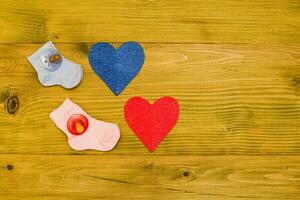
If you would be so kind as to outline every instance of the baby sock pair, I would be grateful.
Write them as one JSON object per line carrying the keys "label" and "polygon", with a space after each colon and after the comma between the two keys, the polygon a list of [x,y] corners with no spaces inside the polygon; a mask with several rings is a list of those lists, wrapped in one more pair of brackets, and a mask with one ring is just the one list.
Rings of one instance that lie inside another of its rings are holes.
{"label": "baby sock pair", "polygon": [[[113,149],[117,143],[120,137],[120,133],[118,125],[97,120],[91,117],[80,107],[67,98],[57,109],[50,113],[50,117],[57,127],[65,133],[68,139],[69,146],[73,149],[78,151],[90,149],[101,151],[109,151]],[[38,79],[42,85],[47,86],[60,85],[65,88],[70,89],[76,87],[81,81],[83,77],[83,71],[81,65],[73,62],[61,55],[51,41],[49,41],[40,48],[34,53],[27,58],[37,72]]]}

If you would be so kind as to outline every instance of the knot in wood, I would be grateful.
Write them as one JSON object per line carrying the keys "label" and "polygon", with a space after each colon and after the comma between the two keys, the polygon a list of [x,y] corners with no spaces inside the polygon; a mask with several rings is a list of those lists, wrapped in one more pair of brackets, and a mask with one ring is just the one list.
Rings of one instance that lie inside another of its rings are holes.
{"label": "knot in wood", "polygon": [[17,96],[11,96],[13,97],[9,97],[7,100],[6,108],[7,106],[7,112],[10,114],[15,114],[17,112],[19,105],[19,101]]}

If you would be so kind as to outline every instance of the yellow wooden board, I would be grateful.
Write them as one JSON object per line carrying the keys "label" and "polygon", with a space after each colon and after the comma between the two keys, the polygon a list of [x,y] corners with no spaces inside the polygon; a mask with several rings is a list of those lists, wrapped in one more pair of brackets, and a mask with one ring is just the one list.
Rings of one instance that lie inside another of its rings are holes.
{"label": "yellow wooden board", "polygon": [[197,199],[222,200],[236,199],[240,200],[261,199],[289,199],[294,200],[299,199],[300,193],[300,157],[288,156],[200,156],[157,156],[153,155],[141,156],[128,155],[124,156],[91,155],[81,156],[53,156],[3,155],[0,158],[0,177],[1,193],[5,192],[5,196],[0,195],[0,199],[72,199],[76,200],[87,199],[102,199],[106,200],[117,199],[135,200],[146,199],[180,199],[193,200]]}
{"label": "yellow wooden board", "polygon": [[241,1],[235,0],[179,0],[175,1],[165,0],[104,0],[100,1],[90,0],[58,0],[44,1],[28,0],[24,1],[8,0],[0,0],[0,42],[20,43],[29,42],[43,42],[50,40],[57,42],[89,42],[102,41],[119,42],[128,41],[151,42],[200,43],[287,43],[300,42],[300,15],[299,0],[245,0]]}
{"label": "yellow wooden board", "polygon": [[[165,95],[169,95],[177,98],[180,104],[181,112],[178,124],[157,150],[155,154],[191,154],[195,155],[230,154],[298,154],[300,150],[299,132],[300,124],[299,69],[300,61],[300,45],[266,45],[262,46],[252,45],[206,45],[144,44],[146,59],[145,65],[137,77],[120,96],[115,97],[105,84],[98,78],[89,65],[87,56],[81,50],[80,46],[72,44],[58,44],[57,47],[68,57],[83,65],[84,69],[84,79],[80,86],[73,90],[67,90],[58,86],[46,88],[39,84],[35,71],[25,57],[40,46],[27,44],[16,45],[2,44],[0,48],[5,54],[0,56],[0,71],[2,75],[0,85],[2,96],[8,93],[7,97],[17,95],[20,101],[19,109],[16,115],[11,115],[6,111],[5,100],[0,115],[1,131],[7,133],[2,135],[0,149],[2,153],[59,154],[73,153],[66,143],[65,135],[59,131],[49,118],[48,114],[62,103],[65,98],[69,97],[84,108],[90,115],[98,119],[119,123],[123,136],[117,148],[111,154],[118,154],[130,153],[135,154],[144,154],[148,152],[127,126],[123,116],[123,106],[130,97],[137,96],[142,96],[153,101]],[[96,151],[88,151],[84,153],[96,154]],[[91,45],[86,45],[87,50]]]}
{"label": "yellow wooden board", "polygon": [[[300,199],[300,28],[300,0],[246,0],[242,1],[226,0],[199,1],[195,0],[170,1],[164,0],[118,0],[98,1],[90,0],[78,1],[54,0],[50,1],[34,0],[23,1],[0,0],[0,200],[39,199],[82,199],[193,200],[227,200],[232,199],[249,200]],[[51,111],[60,105],[66,97],[70,98],[96,119],[118,123],[121,131],[121,140],[114,150],[106,153],[93,151],[76,152],[69,148],[64,134],[56,128],[48,116]],[[160,97],[168,95],[178,99],[181,111],[179,122],[154,153],[150,154],[128,127],[123,117],[123,106],[128,99],[134,96],[142,96],[153,102]],[[145,64],[140,73],[117,98],[92,70],[88,61],[88,52],[92,44],[99,41],[111,42],[117,47],[124,41],[141,41],[146,55]],[[48,40],[52,40],[64,56],[83,65],[84,79],[78,87],[68,91],[58,86],[45,88],[38,82],[36,73],[26,58]]]}

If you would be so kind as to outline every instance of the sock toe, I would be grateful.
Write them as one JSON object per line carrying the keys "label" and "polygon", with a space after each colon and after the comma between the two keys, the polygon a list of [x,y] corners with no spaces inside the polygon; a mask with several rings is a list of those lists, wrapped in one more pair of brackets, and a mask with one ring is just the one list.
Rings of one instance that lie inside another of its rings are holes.
{"label": "sock toe", "polygon": [[113,149],[116,145],[118,142],[120,137],[120,133],[119,129],[117,125],[113,126],[109,129],[107,129],[103,136],[100,140],[100,143],[102,147],[103,147],[105,151],[109,151]]}

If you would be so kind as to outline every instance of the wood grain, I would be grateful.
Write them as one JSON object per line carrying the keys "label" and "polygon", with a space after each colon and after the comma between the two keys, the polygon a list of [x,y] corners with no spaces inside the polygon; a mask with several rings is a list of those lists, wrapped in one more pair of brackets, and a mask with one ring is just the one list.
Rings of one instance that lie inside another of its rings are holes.
{"label": "wood grain", "polygon": [[104,1],[84,0],[59,0],[43,1],[29,0],[25,1],[7,0],[0,0],[0,43],[44,42],[51,40],[58,42],[92,42],[101,41],[120,42],[127,41],[177,43],[291,43],[300,42],[300,0],[245,0],[241,1],[225,0],[212,0],[208,1],[198,0],[182,0],[178,1],[160,0],[108,0]]}
{"label": "wood grain", "polygon": [[239,199],[263,199],[267,200],[276,199],[288,199],[295,200],[300,198],[300,156],[294,156],[208,156],[204,157],[198,156],[108,156],[104,155],[68,156],[63,155],[55,156],[0,155],[0,193],[5,194],[0,196],[0,199],[75,199],[159,199],[184,199],[189,200],[202,199],[220,200]]}
{"label": "wood grain", "polygon": [[[71,91],[56,87],[45,88],[40,85],[33,69],[26,59],[41,44],[0,44],[0,50],[6,54],[0,55],[0,92],[3,106],[0,115],[0,149],[0,153],[43,154],[75,154],[67,145],[65,137],[48,118],[48,114],[54,109],[60,105],[64,98],[69,97],[84,108],[89,114],[97,119],[119,123],[122,134],[122,138],[116,149],[108,154],[147,154],[148,152],[129,129],[123,118],[123,107],[127,99],[136,96],[142,96],[152,101],[166,95],[173,96],[179,100],[181,111],[179,122],[170,134],[162,143],[154,154],[192,155],[263,154],[299,154],[300,150],[300,98],[299,94],[300,82],[300,45],[273,45],[269,44],[245,45],[157,44],[143,44],[146,55],[146,63],[139,74],[120,96],[115,97],[98,77],[94,73],[89,65],[87,55],[91,43],[69,44],[64,43],[56,45],[63,53],[68,58],[82,64],[84,68],[84,79],[80,86]],[[5,105],[6,99],[10,96],[17,96],[20,101],[19,111],[14,115],[6,113]],[[79,154],[102,154],[94,151],[79,152]]]}
{"label": "wood grain", "polygon": [[[163,200],[167,199],[182,200],[300,200],[300,0],[209,0],[183,0],[179,1],[157,0],[108,0],[104,1],[84,0],[53,0],[49,1],[33,0],[0,0],[0,200],[11,200],[28,199],[35,200],[72,199],[77,200],[88,199]],[[48,116],[66,97],[70,98],[96,119],[118,123],[121,130],[121,140],[113,151],[105,153],[92,151],[76,152],[69,148],[64,134],[57,129]],[[177,98],[181,107],[180,120],[154,153],[150,154],[127,126],[123,118],[123,107],[127,99],[136,96],[142,96],[152,101],[167,95]],[[88,58],[89,49],[93,43],[100,41],[112,42],[116,47],[125,41],[141,42],[145,49],[146,61],[142,70],[120,96],[116,97],[95,74],[89,65]],[[65,57],[83,65],[85,78],[75,90],[67,90],[57,86],[47,88],[39,85],[35,71],[25,58],[48,40],[52,40]]]}

